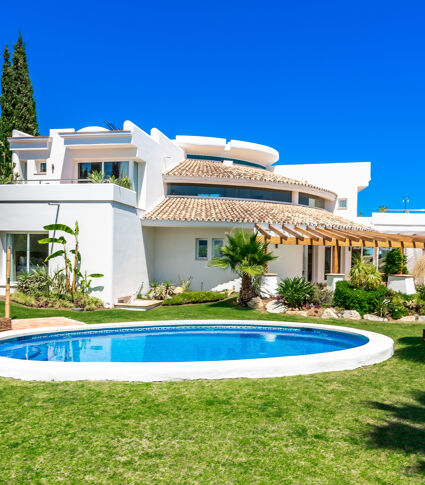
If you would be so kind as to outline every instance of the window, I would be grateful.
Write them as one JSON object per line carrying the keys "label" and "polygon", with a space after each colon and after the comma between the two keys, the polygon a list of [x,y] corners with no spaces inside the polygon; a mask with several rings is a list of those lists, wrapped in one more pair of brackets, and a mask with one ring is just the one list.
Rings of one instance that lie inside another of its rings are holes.
{"label": "window", "polygon": [[228,186],[202,185],[182,184],[168,184],[168,195],[179,195],[206,197],[220,197],[233,198],[250,199],[267,200],[283,202],[291,202],[291,192],[283,190],[275,190],[255,188],[246,187]]}
{"label": "window", "polygon": [[347,209],[347,199],[345,198],[341,198],[343,199],[338,199],[338,209]]}
{"label": "window", "polygon": [[304,193],[299,193],[299,204],[304,205],[311,206],[309,207],[323,208],[325,207],[325,203],[324,199],[321,198],[310,194]]}
{"label": "window", "polygon": [[37,173],[42,174],[46,174],[47,170],[47,164],[45,160],[36,160],[36,169]]}
{"label": "window", "polygon": [[18,274],[23,271],[28,272],[38,266],[47,266],[45,259],[48,255],[48,244],[39,244],[37,241],[44,238],[48,235],[45,233],[38,234],[7,234],[6,241],[7,246],[11,246],[11,281],[15,281]]}
{"label": "window", "polygon": [[222,252],[222,247],[224,242],[223,239],[213,239],[212,242],[212,248],[213,253],[212,257],[215,258],[217,258],[221,256]]}
{"label": "window", "polygon": [[393,248],[379,248],[377,249],[378,253],[377,262],[377,266],[379,271],[382,272],[384,271],[385,260],[387,253]]}
{"label": "window", "polygon": [[102,163],[100,162],[84,162],[78,164],[78,179],[87,179],[92,172],[98,171],[98,172],[102,171]]}
{"label": "window", "polygon": [[113,161],[109,162],[83,162],[78,164],[78,179],[87,179],[91,173],[95,171],[104,173],[106,178],[113,176],[117,178],[121,178],[129,176],[129,161]]}
{"label": "window", "polygon": [[208,259],[208,240],[206,239],[197,239],[196,242],[196,259],[200,260],[204,260]]}
{"label": "window", "polygon": [[368,247],[353,247],[352,250],[352,255],[351,260],[353,265],[355,259],[360,257],[364,259],[365,263],[369,264],[370,263],[374,263],[374,248]]}

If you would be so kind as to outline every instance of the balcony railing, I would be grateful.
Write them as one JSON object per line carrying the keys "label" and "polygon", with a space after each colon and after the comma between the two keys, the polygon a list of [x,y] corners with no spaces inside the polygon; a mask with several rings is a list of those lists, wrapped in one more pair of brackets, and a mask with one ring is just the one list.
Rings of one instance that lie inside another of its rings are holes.
{"label": "balcony railing", "polygon": [[[10,181],[7,185],[36,185],[56,183],[65,184],[82,184],[93,183],[97,184],[97,182],[91,182],[88,178],[82,179],[48,179],[44,178],[42,179],[29,179],[25,180],[19,179]],[[103,184],[114,183],[108,181],[110,180],[106,179],[102,182],[98,182]]]}

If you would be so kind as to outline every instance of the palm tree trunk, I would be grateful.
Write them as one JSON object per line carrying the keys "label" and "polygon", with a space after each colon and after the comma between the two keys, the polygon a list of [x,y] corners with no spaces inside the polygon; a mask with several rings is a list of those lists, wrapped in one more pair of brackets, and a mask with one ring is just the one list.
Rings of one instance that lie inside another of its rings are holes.
{"label": "palm tree trunk", "polygon": [[252,287],[252,282],[251,278],[248,274],[244,273],[242,274],[241,283],[241,287],[239,300],[242,305],[246,306],[248,302],[252,298],[253,294]]}

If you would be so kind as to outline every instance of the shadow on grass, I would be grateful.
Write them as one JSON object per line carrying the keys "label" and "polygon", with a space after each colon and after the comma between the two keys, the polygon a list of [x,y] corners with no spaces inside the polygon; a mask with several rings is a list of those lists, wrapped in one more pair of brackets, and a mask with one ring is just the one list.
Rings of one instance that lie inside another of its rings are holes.
{"label": "shadow on grass", "polygon": [[416,403],[400,405],[387,404],[375,401],[369,402],[369,405],[374,408],[385,412],[387,420],[384,424],[374,425],[370,435],[370,441],[373,446],[402,452],[408,455],[414,455],[418,457],[418,462],[414,467],[409,469],[409,473],[413,473],[425,475],[425,460],[421,458],[425,456],[425,392],[421,392],[414,394]]}
{"label": "shadow on grass", "polygon": [[395,355],[400,359],[418,362],[425,364],[425,342],[421,336],[416,337],[412,337],[403,337],[398,340],[400,347],[395,351]]}

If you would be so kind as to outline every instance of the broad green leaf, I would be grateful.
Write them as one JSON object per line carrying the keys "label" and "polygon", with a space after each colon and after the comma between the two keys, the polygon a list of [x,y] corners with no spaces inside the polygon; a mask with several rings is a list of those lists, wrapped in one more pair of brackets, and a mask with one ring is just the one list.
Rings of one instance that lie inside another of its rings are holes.
{"label": "broad green leaf", "polygon": [[38,241],[39,244],[45,244],[52,243],[65,244],[66,242],[64,238],[62,237],[56,238],[51,237],[39,240]]}
{"label": "broad green leaf", "polygon": [[64,251],[63,250],[59,250],[49,255],[45,260],[45,262],[47,262],[52,259],[59,256],[63,256],[64,255]]}
{"label": "broad green leaf", "polygon": [[95,273],[96,274],[89,274],[88,277],[96,278],[100,278],[104,276],[103,274],[99,274]]}
{"label": "broad green leaf", "polygon": [[46,230],[57,231],[62,231],[72,235],[75,235],[74,231],[68,226],[64,224],[51,224],[49,225],[44,226],[45,231]]}

